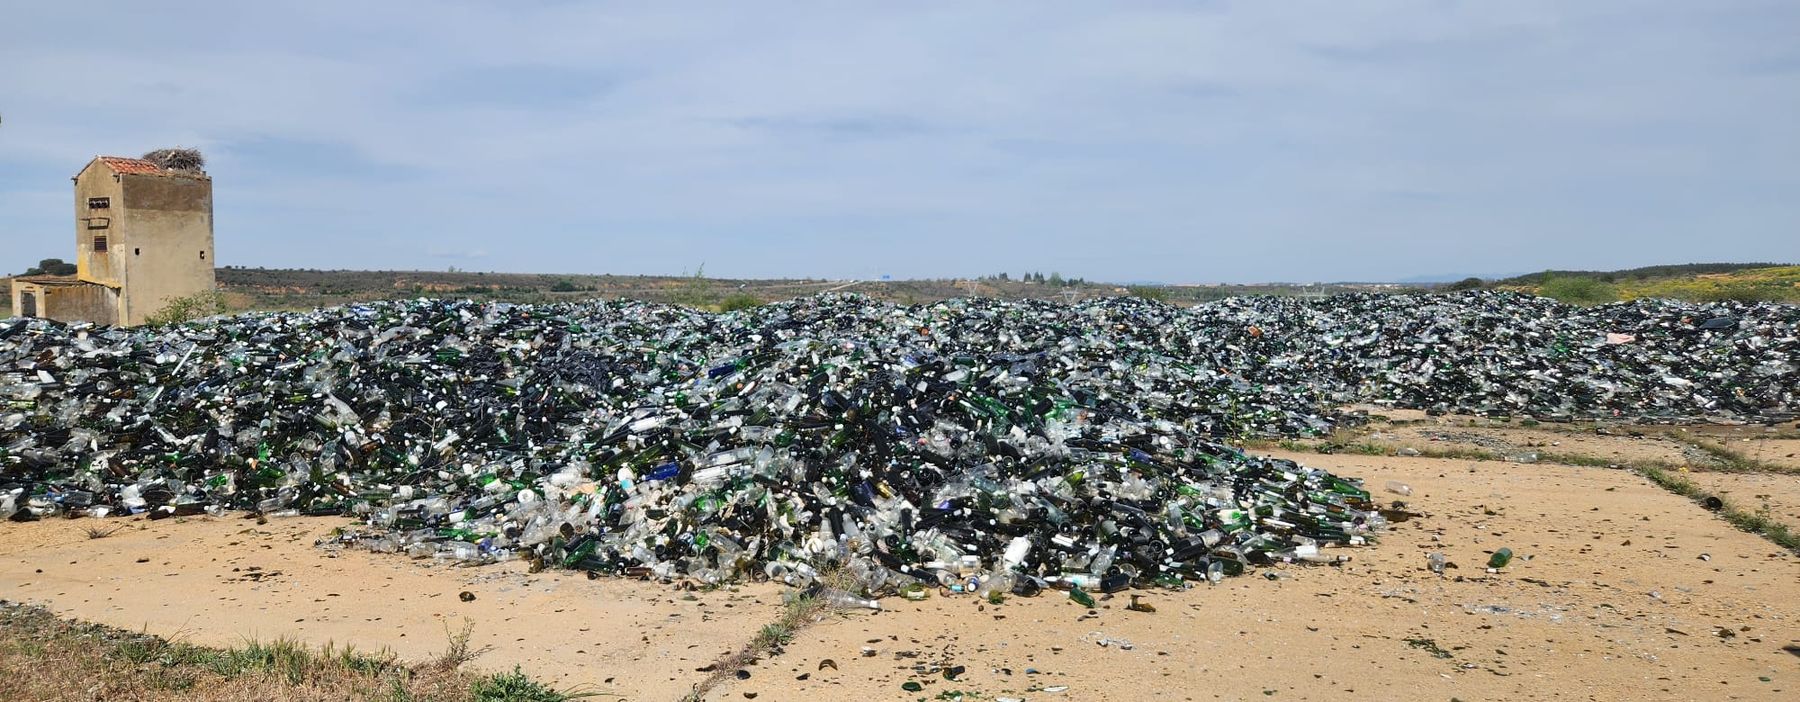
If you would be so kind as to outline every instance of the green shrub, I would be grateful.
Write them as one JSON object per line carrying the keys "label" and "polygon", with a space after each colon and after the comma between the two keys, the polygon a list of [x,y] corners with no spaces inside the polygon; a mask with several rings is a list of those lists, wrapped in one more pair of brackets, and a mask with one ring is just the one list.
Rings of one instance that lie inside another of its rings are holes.
{"label": "green shrub", "polygon": [[703,263],[694,273],[686,278],[683,282],[671,295],[673,302],[679,305],[696,308],[703,308],[711,305],[716,296],[713,282],[705,276]]}
{"label": "green shrub", "polygon": [[1159,286],[1133,286],[1129,288],[1130,295],[1149,300],[1164,302],[1168,301],[1171,296],[1170,291],[1166,288]]}
{"label": "green shrub", "polygon": [[222,314],[228,312],[223,293],[216,289],[210,289],[190,295],[168,299],[160,310],[146,318],[145,324],[151,326],[163,326],[180,323],[204,317]]}
{"label": "green shrub", "polygon": [[763,304],[760,299],[747,293],[738,292],[725,297],[717,304],[721,312],[728,312],[755,308]]}
{"label": "green shrub", "polygon": [[575,292],[581,289],[568,279],[562,279],[555,282],[549,289],[552,292],[564,293],[569,292]]}
{"label": "green shrub", "polygon": [[1618,290],[1613,286],[1593,278],[1573,276],[1548,277],[1539,287],[1539,294],[1569,304],[1586,305],[1613,302],[1618,300]]}

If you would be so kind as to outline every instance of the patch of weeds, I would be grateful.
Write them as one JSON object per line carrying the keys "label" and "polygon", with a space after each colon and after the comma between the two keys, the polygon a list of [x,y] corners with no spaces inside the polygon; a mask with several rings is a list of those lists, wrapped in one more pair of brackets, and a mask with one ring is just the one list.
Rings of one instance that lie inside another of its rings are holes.
{"label": "patch of weeds", "polygon": [[1424,449],[1417,449],[1421,457],[1456,460],[1493,461],[1504,460],[1501,455],[1492,451],[1483,449],[1455,446],[1451,447],[1428,447]]}
{"label": "patch of weeds", "polygon": [[1320,453],[1331,454],[1347,454],[1373,456],[1385,456],[1394,455],[1395,449],[1391,447],[1367,441],[1359,441],[1351,443],[1339,443],[1329,441],[1317,446],[1315,450]]}
{"label": "patch of weeds", "polygon": [[176,297],[167,299],[162,308],[145,319],[144,325],[155,327],[172,325],[204,317],[224,314],[229,310],[223,293],[216,289],[209,289],[186,296]]}
{"label": "patch of weeds", "polygon": [[321,655],[322,658],[341,668],[363,675],[380,675],[397,667],[397,657],[389,650],[384,649],[372,654],[366,654],[356,651],[354,646],[348,644],[339,649],[328,642]]}
{"label": "patch of weeds", "polygon": [[717,298],[714,283],[704,275],[704,263],[702,263],[691,276],[684,276],[678,288],[671,292],[670,297],[675,304],[700,309],[710,307]]}
{"label": "patch of weeds", "polygon": [[1411,648],[1425,650],[1433,656],[1442,659],[1449,659],[1453,658],[1453,654],[1439,646],[1433,639],[1423,638],[1408,638],[1404,640]]}
{"label": "patch of weeds", "polygon": [[568,700],[599,696],[599,693],[558,691],[532,679],[517,666],[512,672],[492,674],[476,681],[471,687],[472,698],[477,702],[564,702]]}
{"label": "patch of weeds", "polygon": [[465,620],[461,631],[452,632],[448,620],[444,624],[445,630],[448,641],[446,649],[432,664],[446,670],[454,670],[493,650],[492,646],[473,647],[470,643],[474,626],[472,621]]}
{"label": "patch of weeds", "polygon": [[717,304],[720,312],[729,312],[756,308],[763,304],[762,300],[753,295],[739,292],[725,297]]}
{"label": "patch of weeds", "polygon": [[786,645],[792,641],[795,633],[793,629],[785,627],[778,623],[770,623],[764,625],[759,631],[757,636],[752,643],[753,647],[768,649]]}
{"label": "patch of weeds", "polygon": [[110,527],[94,526],[90,526],[85,529],[86,536],[91,540],[96,540],[106,538],[126,528],[125,525],[117,525]]}
{"label": "patch of weeds", "polygon": [[1539,453],[1539,462],[1588,467],[1606,467],[1620,465],[1618,461],[1600,457],[1583,454],[1569,453]]}
{"label": "patch of weeds", "polygon": [[128,638],[116,644],[114,651],[118,658],[133,664],[141,665],[157,661],[169,644],[162,639],[145,635]]}
{"label": "patch of weeds", "polygon": [[1640,474],[1666,490],[1693,500],[1720,514],[1721,518],[1741,530],[1758,535],[1793,552],[1800,553],[1800,536],[1790,527],[1769,517],[1766,513],[1744,511],[1724,499],[1712,494],[1693,482],[1656,466],[1639,465],[1634,467]]}
{"label": "patch of weeds", "polygon": [[[753,639],[740,650],[716,661],[710,666],[711,674],[683,698],[684,702],[699,702],[715,687],[754,661],[777,652],[784,646],[791,642],[798,631],[822,618],[828,609],[827,602],[803,592],[794,592],[785,598],[780,616],[774,621],[764,625]],[[854,592],[857,587],[849,573],[841,569],[832,569],[819,574],[820,585]]]}
{"label": "patch of weeds", "polygon": [[1741,472],[1791,474],[1800,474],[1800,470],[1784,466],[1768,463],[1743,454],[1722,443],[1706,440],[1695,440],[1691,442],[1693,446],[1716,459],[1721,464],[1713,469],[1728,472]]}
{"label": "patch of weeds", "polygon": [[1707,494],[1693,482],[1655,466],[1636,466],[1641,474],[1663,488],[1679,495],[1697,500],[1702,498]]}
{"label": "patch of weeds", "polygon": [[1132,286],[1128,288],[1130,295],[1148,300],[1160,302],[1169,302],[1172,296],[1168,288],[1160,286]]}
{"label": "patch of weeds", "polygon": [[749,647],[757,650],[760,655],[792,641],[795,633],[800,629],[816,620],[826,607],[824,602],[808,595],[797,593],[785,602],[781,615],[777,620],[763,626]]}
{"label": "patch of weeds", "polygon": [[314,654],[299,642],[283,637],[267,643],[252,641],[240,648],[227,650],[221,661],[213,669],[228,676],[250,673],[267,673],[285,680],[290,684],[299,684],[304,680],[315,662]]}
{"label": "patch of weeds", "polygon": [[[370,654],[348,646],[327,645],[317,650],[293,640],[251,641],[233,648],[211,648],[96,624],[61,619],[41,608],[0,601],[0,671],[30,667],[38,673],[24,680],[8,680],[6,699],[70,699],[91,697],[94,690],[105,690],[109,699],[186,699],[189,691],[206,690],[208,699],[381,699],[393,702],[491,700],[560,701],[594,696],[598,693],[553,690],[528,678],[517,668],[510,674],[482,676],[440,667],[435,663],[420,665],[403,663],[386,650]],[[480,653],[468,645],[468,626],[462,635],[452,635],[456,659],[466,660]]]}
{"label": "patch of weeds", "polygon": [[1800,535],[1786,525],[1760,512],[1745,512],[1728,507],[1720,513],[1729,523],[1742,530],[1760,535],[1769,540],[1790,550],[1800,552]]}

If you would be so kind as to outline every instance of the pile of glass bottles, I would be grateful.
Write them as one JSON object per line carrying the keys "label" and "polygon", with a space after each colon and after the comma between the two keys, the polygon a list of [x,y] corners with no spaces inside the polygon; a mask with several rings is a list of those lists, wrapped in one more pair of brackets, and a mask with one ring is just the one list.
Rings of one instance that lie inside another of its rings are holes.
{"label": "pile of glass bottles", "polygon": [[1088,590],[1212,580],[1272,561],[1339,562],[1335,548],[1362,543],[1383,521],[1359,483],[1286,461],[1247,456],[1219,442],[1232,436],[1313,434],[1331,429],[1344,402],[1373,401],[1445,411],[1644,416],[1792,416],[1797,380],[1796,310],[1778,305],[1633,303],[1580,310],[1517,294],[1475,293],[1452,296],[1341,296],[1319,300],[1245,298],[1185,309],[1125,297],[1071,305],[974,299],[906,307],[849,295],[825,295],[721,315],[627,300],[538,306],[423,300],[228,317],[163,329],[119,329],[15,319],[0,324],[0,516],[21,520],[56,515],[145,514],[152,518],[240,509],[265,514],[351,514],[370,525],[349,539],[378,550],[478,561],[524,558],[544,566],[720,581],[756,576],[805,584],[826,567],[846,568],[877,592],[926,584],[987,593],[1066,587]]}

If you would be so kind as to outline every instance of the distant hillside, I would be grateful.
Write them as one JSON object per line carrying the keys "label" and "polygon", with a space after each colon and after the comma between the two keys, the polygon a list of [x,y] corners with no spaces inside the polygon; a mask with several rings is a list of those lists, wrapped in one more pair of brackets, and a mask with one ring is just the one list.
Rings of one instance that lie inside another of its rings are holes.
{"label": "distant hillside", "polygon": [[1497,276],[1490,274],[1485,275],[1463,274],[1429,274],[1403,278],[1391,282],[1403,285],[1423,285],[1427,286],[1452,283],[1472,278],[1488,280],[1507,280],[1524,274],[1508,274]]}
{"label": "distant hillside", "polygon": [[1495,281],[1495,285],[1541,285],[1547,278],[1560,277],[1575,277],[1592,278],[1605,282],[1642,281],[1696,276],[1700,275],[1730,273],[1751,269],[1764,269],[1791,266],[1785,263],[1760,262],[1756,263],[1701,263],[1651,266],[1630,269],[1606,271],[1552,270],[1516,276]]}
{"label": "distant hillside", "polygon": [[1645,298],[1666,298],[1696,301],[1766,301],[1800,303],[1800,266],[1759,264],[1690,264],[1678,266],[1661,266],[1610,272],[1581,272],[1553,271],[1501,281],[1491,286],[1531,292],[1578,304],[1591,304]]}
{"label": "distant hillside", "polygon": [[1118,294],[1123,288],[1093,283],[1044,283],[992,278],[884,281],[801,279],[727,279],[699,276],[654,276],[415,271],[364,271],[225,267],[217,270],[218,281],[232,309],[307,309],[359,301],[415,297],[458,297],[526,303],[543,303],[595,298],[628,298],[716,309],[732,309],[831,291],[856,292],[909,305],[968,295],[1021,299],[1066,299]]}

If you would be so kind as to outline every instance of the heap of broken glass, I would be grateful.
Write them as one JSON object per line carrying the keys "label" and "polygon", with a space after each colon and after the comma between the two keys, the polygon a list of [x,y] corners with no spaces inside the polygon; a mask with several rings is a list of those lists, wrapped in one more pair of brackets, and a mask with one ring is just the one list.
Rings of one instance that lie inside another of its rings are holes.
{"label": "heap of broken glass", "polygon": [[1799,317],[1791,306],[1646,302],[1580,310],[1520,295],[1477,293],[1454,296],[1340,296],[1323,300],[1239,299],[1184,310],[1130,298],[1061,304],[966,299],[910,308],[836,294],[721,315],[625,300],[542,306],[423,300],[357,305],[305,313],[250,314],[161,329],[115,329],[17,319],[0,323],[0,514],[17,520],[62,514],[171,516],[238,509],[264,514],[355,514],[373,528],[353,538],[369,548],[478,561],[524,558],[549,566],[718,581],[753,576],[807,582],[823,567],[844,567],[876,591],[922,582],[980,590],[1028,590],[1050,584],[1104,589],[1220,577],[1275,560],[1337,561],[1326,549],[1363,542],[1383,521],[1359,483],[1283,460],[1248,456],[1218,442],[1231,436],[1311,434],[1330,429],[1341,402],[1377,401],[1436,410],[1577,415],[1786,417],[1793,413]]}

